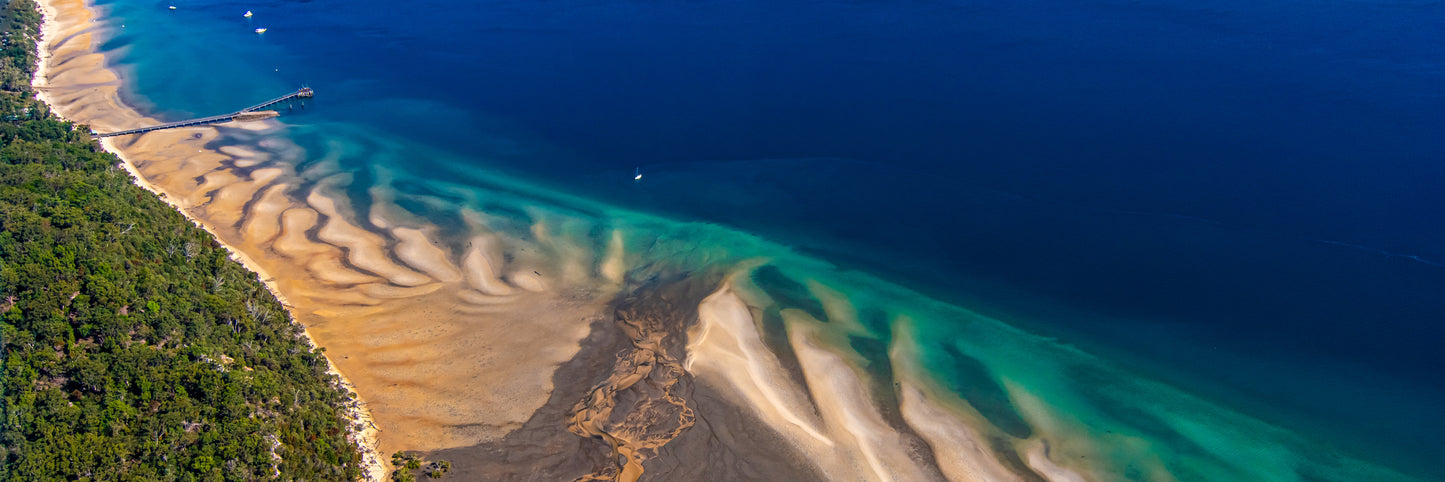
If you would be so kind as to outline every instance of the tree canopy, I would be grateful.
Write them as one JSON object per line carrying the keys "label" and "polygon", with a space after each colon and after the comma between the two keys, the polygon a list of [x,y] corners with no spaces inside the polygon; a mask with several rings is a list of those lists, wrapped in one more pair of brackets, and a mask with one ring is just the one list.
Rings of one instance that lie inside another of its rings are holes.
{"label": "tree canopy", "polygon": [[324,356],[302,337],[301,329],[254,274],[233,260],[214,238],[152,194],[134,185],[117,157],[101,150],[85,128],[57,119],[30,91],[39,16],[32,0],[11,0],[0,19],[4,44],[0,68],[0,299],[0,396],[0,480],[353,480],[360,477],[360,453],[347,438],[349,427],[342,408],[352,400],[328,369]]}

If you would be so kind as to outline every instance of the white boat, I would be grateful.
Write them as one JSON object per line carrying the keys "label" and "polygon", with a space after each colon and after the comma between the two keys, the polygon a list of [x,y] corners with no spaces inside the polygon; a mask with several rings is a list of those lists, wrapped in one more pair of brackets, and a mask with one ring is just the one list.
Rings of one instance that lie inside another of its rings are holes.
{"label": "white boat", "polygon": [[176,6],[172,5],[168,7],[170,11],[171,10],[176,10],[177,8]]}
{"label": "white boat", "polygon": [[265,28],[257,28],[253,31],[255,31],[255,33],[260,34],[264,33],[268,30]]}
{"label": "white boat", "polygon": [[640,167],[637,167],[635,171],[635,175],[634,180],[639,181],[642,179],[642,175],[640,172]]}
{"label": "white boat", "polygon": [[253,16],[253,13],[249,10],[245,12],[246,13],[242,16],[249,18]]}

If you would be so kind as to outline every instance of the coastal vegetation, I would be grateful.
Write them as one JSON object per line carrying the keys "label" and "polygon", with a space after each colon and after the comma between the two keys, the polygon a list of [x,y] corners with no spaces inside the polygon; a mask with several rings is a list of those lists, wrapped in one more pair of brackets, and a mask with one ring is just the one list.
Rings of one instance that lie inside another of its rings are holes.
{"label": "coastal vegetation", "polygon": [[428,461],[419,454],[411,452],[397,452],[392,455],[391,462],[395,468],[391,475],[391,480],[398,482],[415,482],[418,470],[425,478],[440,479],[451,467],[450,463],[444,460]]}
{"label": "coastal vegetation", "polygon": [[330,372],[320,349],[313,348],[272,293],[206,232],[152,194],[135,185],[117,157],[102,150],[84,128],[56,118],[31,90],[40,17],[32,0],[10,0],[3,11],[3,57],[0,61],[0,284],[0,480],[354,480],[361,477],[361,455],[352,441],[344,407],[355,402]]}

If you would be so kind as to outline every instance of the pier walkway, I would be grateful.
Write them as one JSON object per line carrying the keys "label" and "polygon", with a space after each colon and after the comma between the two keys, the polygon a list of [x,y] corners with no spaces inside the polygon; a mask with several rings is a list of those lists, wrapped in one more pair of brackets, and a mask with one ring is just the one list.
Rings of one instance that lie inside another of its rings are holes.
{"label": "pier walkway", "polygon": [[300,98],[309,98],[314,96],[314,91],[308,87],[304,87],[293,92],[243,109],[232,113],[187,120],[140,128],[107,133],[92,133],[93,138],[100,138],[150,132],[158,130],[187,127],[228,122],[235,120],[255,120],[279,115],[273,111],[256,112],[259,110],[283,102]]}

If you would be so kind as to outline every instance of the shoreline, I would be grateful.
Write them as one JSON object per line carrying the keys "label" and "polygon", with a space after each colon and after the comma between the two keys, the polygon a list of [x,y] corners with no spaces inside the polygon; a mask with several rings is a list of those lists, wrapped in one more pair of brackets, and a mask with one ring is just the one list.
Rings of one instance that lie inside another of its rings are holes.
{"label": "shoreline", "polygon": [[[230,157],[214,156],[205,149],[198,150],[201,154],[182,153],[183,158],[170,151],[158,154],[163,160],[178,164],[182,175],[170,177],[170,169],[163,171],[157,179],[145,177],[148,159],[129,150],[165,149],[156,145],[156,139],[169,140],[176,144],[185,144],[184,133],[204,133],[206,143],[219,137],[214,127],[139,135],[127,138],[106,138],[101,143],[107,150],[117,154],[138,185],[156,194],[191,220],[213,234],[235,259],[257,274],[303,327],[308,338],[314,346],[319,344],[312,332],[312,324],[304,321],[315,320],[315,316],[341,316],[396,323],[426,322],[425,315],[413,314],[391,320],[375,316],[376,298],[428,297],[438,284],[455,283],[463,277],[476,290],[463,292],[479,300],[474,304],[486,306],[488,310],[475,312],[486,313],[505,323],[510,318],[490,309],[508,298],[520,298],[523,317],[533,319],[556,316],[547,298],[526,297],[547,294],[556,287],[530,269],[505,269],[494,251],[498,248],[495,238],[479,235],[468,246],[476,246],[475,250],[469,251],[460,266],[451,265],[448,259],[437,259],[438,253],[431,251],[425,226],[420,230],[403,223],[387,209],[373,209],[371,224],[382,228],[375,231],[369,230],[357,220],[346,220],[351,211],[344,198],[329,196],[331,192],[348,180],[336,174],[322,179],[320,189],[313,191],[300,204],[282,199],[275,202],[292,209],[277,208],[289,214],[299,208],[310,217],[297,223],[301,226],[321,226],[314,234],[286,236],[285,232],[310,231],[292,229],[292,219],[305,216],[283,216],[278,228],[241,227],[239,233],[233,230],[247,220],[238,203],[219,203],[218,199],[225,198],[227,189],[244,184],[243,178],[252,176],[245,172],[221,168],[212,169],[211,164],[223,164]],[[880,479],[887,479],[890,472],[901,471],[917,478],[934,478],[939,474],[894,445],[901,444],[916,447],[945,440],[971,440],[974,435],[962,426],[955,426],[939,435],[925,433],[926,437],[897,435],[888,423],[874,416],[856,417],[855,413],[877,413],[879,409],[862,388],[863,378],[845,360],[819,346],[823,338],[811,329],[792,334],[799,344],[793,349],[811,356],[806,365],[829,375],[809,380],[809,384],[821,384],[830,387],[837,397],[809,395],[806,389],[769,378],[782,372],[771,364],[763,363],[761,368],[747,370],[752,375],[762,374],[765,380],[776,381],[791,402],[778,405],[762,399],[773,398],[780,394],[770,394],[761,398],[732,394],[740,387],[746,387],[757,380],[735,378],[740,373],[731,367],[715,366],[699,377],[724,395],[721,403],[763,410],[765,414],[754,428],[760,431],[780,431],[784,439],[791,439],[776,449],[803,452],[827,462],[818,464],[818,469],[836,476],[855,471],[872,474]],[[624,480],[635,480],[643,471],[642,463],[646,457],[655,455],[677,433],[655,440],[631,440],[620,434],[640,430],[635,427],[620,430],[608,423],[613,400],[588,399],[574,407],[573,422],[568,428],[585,438],[600,438],[616,444],[614,455],[626,457],[630,462],[617,474]],[[328,307],[325,312],[298,307],[297,302],[305,303],[323,289],[314,286],[298,287],[294,283],[300,274],[284,271],[291,266],[283,264],[280,270],[268,269],[267,262],[276,263],[287,258],[298,259],[295,253],[308,253],[317,243],[347,248],[343,261],[365,269],[363,273],[350,273],[345,277],[335,275],[344,271],[344,266],[328,266],[316,272],[315,259],[305,266],[323,281],[353,286],[380,280],[371,290],[344,290],[344,308]],[[625,272],[623,257],[625,253],[621,235],[615,234],[606,260],[582,260],[581,264],[599,263],[597,271],[614,283],[620,280]],[[262,250],[257,254],[269,254],[264,246],[254,242],[251,237],[254,231],[283,233],[271,250],[284,258],[278,262],[274,256],[262,261],[240,246],[227,242],[227,235],[239,235],[245,246]],[[632,373],[633,364],[620,364],[611,380],[598,386],[602,392],[611,393],[637,383],[636,376],[647,377],[650,368],[642,373]],[[531,337],[509,330],[496,335],[489,345],[547,346]],[[945,464],[962,467],[985,467],[996,473],[1005,473],[1005,469],[989,465],[987,458],[978,460],[966,455],[962,460],[946,459]],[[583,273],[593,270],[578,267],[575,259],[535,259],[522,262],[545,265],[560,262],[566,263],[556,271]],[[378,432],[367,418],[365,446],[379,463],[380,456]],[[341,375],[333,358],[344,354],[357,355],[356,351],[337,349],[327,356],[328,365],[354,393],[359,394],[351,380]],[[254,195],[238,196],[258,200],[257,204],[267,204],[279,183],[255,188]],[[567,239],[555,238],[557,244],[567,247],[551,254],[571,258],[579,254]],[[751,317],[738,315],[731,320],[743,334],[755,323]],[[491,395],[483,404],[488,411],[498,411],[502,396]],[[544,228],[533,228],[544,248],[553,239],[543,224]],[[932,410],[922,417],[935,418],[946,412],[918,401],[919,410]],[[500,383],[478,383],[488,391],[504,391],[510,388],[505,381]],[[529,420],[535,411],[521,406],[513,408],[517,413],[514,419]],[[113,93],[100,108],[127,108]],[[571,352],[550,353],[559,364],[568,360],[579,346],[571,345]],[[726,353],[705,351],[688,356],[698,355],[716,361],[728,358]],[[498,423],[495,432],[506,435],[523,425]],[[433,399],[424,402],[448,408],[465,402]],[[652,347],[637,352],[643,359],[666,351]],[[679,360],[661,357],[658,366],[675,366],[680,374]],[[404,423],[423,422],[424,415],[407,414]],[[199,170],[190,157],[204,157],[209,164]],[[602,289],[597,299],[610,303],[609,289]],[[381,237],[396,239],[394,251],[386,247],[387,243]],[[809,322],[790,320],[789,326],[807,326]],[[286,273],[288,279],[284,280],[271,276],[273,272]],[[578,339],[588,336],[586,330],[569,335]],[[806,427],[802,434],[792,433],[792,426]],[[579,319],[588,320],[581,328],[586,328],[593,320],[577,313]],[[222,154],[243,158],[248,156],[224,151]],[[679,418],[665,409],[663,418]],[[79,3],[83,0],[46,0],[48,6],[57,1],[74,1]],[[480,277],[469,276],[476,270],[488,274]],[[568,338],[542,334],[541,339]],[[454,445],[437,444],[437,448],[458,448]],[[472,423],[476,417],[456,417]],[[402,444],[398,448],[409,449],[417,445]],[[206,209],[216,206],[232,208],[226,210]],[[684,406],[675,400],[664,405]],[[970,469],[949,468],[955,472],[966,472]],[[468,270],[468,276],[463,276],[457,268]],[[292,291],[297,297],[286,296],[288,288]],[[656,371],[665,380],[665,369]],[[685,416],[681,425],[692,425]],[[484,233],[489,230],[483,225],[477,232]],[[486,434],[475,437],[487,442]],[[47,47],[45,61],[51,60]],[[107,127],[127,128],[126,124]],[[393,363],[398,357],[390,357],[387,361]],[[141,117],[130,109],[137,121]],[[168,181],[174,189],[167,189],[165,185]],[[765,347],[755,346],[757,350],[767,351]],[[668,400],[672,395],[665,395],[660,400]],[[272,181],[275,177],[268,177],[264,184]],[[47,94],[46,102],[54,105]],[[208,200],[202,196],[216,195]],[[337,276],[327,280],[327,274]],[[636,364],[651,367],[651,363]],[[111,71],[117,82],[119,76]],[[676,427],[678,432],[687,427]],[[519,241],[502,237],[506,241]]]}
{"label": "shoreline", "polygon": [[[398,343],[387,339],[381,361],[361,369],[371,396],[394,407],[380,425],[390,429],[384,442],[364,405],[348,407],[356,422],[366,422],[360,439],[373,480],[386,472],[380,448],[427,451],[464,447],[509,435],[530,421],[552,394],[555,369],[578,353],[598,308],[608,306],[626,271],[624,234],[614,230],[604,256],[593,255],[563,236],[552,236],[548,220],[565,226],[566,219],[541,219],[529,229],[534,239],[520,239],[498,231],[479,216],[467,219],[474,232],[460,261],[435,248],[431,227],[412,225],[392,203],[373,204],[369,229],[343,197],[332,194],[351,180],[346,173],[323,172],[310,194],[287,195],[296,178],[268,165],[252,172],[251,152],[245,148],[213,151],[206,144],[222,136],[216,126],[103,139],[102,146],[119,156],[136,182],[212,234],[235,259],[257,274],[303,328],[313,347],[324,341],[333,349],[326,357],[330,369],[359,398],[355,379],[342,376],[336,362],[368,355],[367,334],[346,330],[341,344],[327,319],[350,318],[390,332],[411,324],[428,337],[446,336],[447,321],[461,320],[460,328],[487,342],[464,348],[523,353],[539,349],[540,369],[508,374],[487,357],[477,367],[503,375],[478,379],[475,368],[463,368],[466,378],[436,376],[439,370],[424,366],[402,372],[390,366],[445,352],[446,343],[435,339],[407,339],[429,350],[408,356],[391,352]],[[915,435],[895,435],[895,428],[874,415],[860,418],[849,414],[879,412],[848,361],[815,345],[823,339],[811,330],[798,334],[798,351],[812,356],[806,364],[831,375],[809,381],[837,389],[840,397],[819,397],[818,418],[803,387],[788,387],[788,398],[803,404],[778,409],[770,404],[726,394],[714,407],[735,406],[798,414],[767,417],[741,425],[759,433],[778,432],[786,442],[758,453],[801,450],[824,458],[818,469],[837,475],[860,470],[886,480],[894,470],[932,479],[940,474],[894,444],[921,447],[929,443]],[[641,425],[621,429],[608,422],[614,401],[612,396],[577,403],[567,428],[584,439],[612,440],[615,454],[630,459],[617,475],[634,480],[643,472],[643,464],[691,424],[688,417],[665,410],[637,412]],[[86,51],[108,84],[98,102],[90,88],[69,92],[103,128],[129,128],[146,119],[118,99],[119,74],[103,66],[104,54]],[[47,104],[57,107],[48,85],[55,66],[50,40],[76,41],[91,33],[87,17],[71,24],[82,27],[61,38],[55,22],[45,22],[36,85]],[[654,363],[619,363],[612,378],[595,388],[607,393],[625,390],[653,372]],[[734,368],[719,366],[701,378],[723,395],[753,381],[733,378]],[[466,383],[482,390],[477,395],[449,388],[419,394],[391,388],[401,383],[423,385],[433,381]],[[677,359],[659,356],[657,380],[669,382],[668,373],[684,373]],[[439,314],[430,311],[452,294],[471,302],[462,310]],[[547,380],[526,393],[516,394],[518,379],[538,375]],[[635,354],[643,360],[667,352],[653,340]],[[430,423],[462,428],[463,434],[443,429],[434,440],[424,440]],[[554,322],[523,334],[510,326],[540,320]],[[84,5],[84,0],[45,0],[46,19],[53,19],[58,1]],[[683,401],[664,391],[657,406],[685,407]],[[519,244],[518,261],[511,261],[497,252]],[[573,299],[576,287],[592,288],[588,300]],[[800,422],[811,428],[800,438],[788,428]],[[385,305],[402,304],[399,316],[386,317]],[[74,68],[76,57],[66,57],[59,71]],[[280,222],[257,223],[260,210]],[[592,383],[563,376],[565,386]],[[988,461],[950,462],[955,465],[982,466]],[[562,273],[561,277],[543,279],[541,271]],[[660,432],[633,441],[634,432]],[[647,424],[680,419],[679,426]],[[118,122],[110,110],[128,110]],[[829,448],[837,441],[847,456]],[[460,293],[437,291],[461,285]],[[732,320],[750,327],[752,318]],[[503,356],[501,362],[516,363],[522,360]]]}
{"label": "shoreline", "polygon": [[[290,322],[301,326],[303,339],[314,349],[320,347],[307,326],[301,322],[289,300],[276,284],[276,278],[270,275],[260,264],[240,250],[224,241],[216,229],[190,212],[170,194],[148,180],[124,151],[114,146],[111,138],[105,138],[98,141],[102,148],[122,159],[121,167],[129,173],[135,185],[152,193],[187,219],[209,232],[219,245],[228,252],[230,257],[255,274],[267,289],[288,312]],[[323,352],[322,356],[327,362],[327,373],[338,378],[340,386],[351,396],[353,403],[341,408],[353,427],[362,427],[359,432],[353,431],[350,437],[362,454],[362,469],[370,481],[384,480],[388,471],[387,463],[378,450],[378,430],[363,398],[349,378],[338,369],[330,357]],[[74,122],[61,114],[48,89],[53,43],[59,28],[55,19],[59,17],[58,0],[35,0],[42,12],[42,21],[37,40],[37,63],[32,83],[37,99],[50,106],[53,115]],[[87,12],[84,22],[93,22],[99,15],[92,4],[85,0],[72,0]],[[120,75],[112,69],[101,67],[106,70],[120,79]],[[117,107],[134,109],[122,103],[118,103]]]}
{"label": "shoreline", "polygon": [[[390,466],[382,455],[397,450],[448,455],[463,477],[546,469],[537,461],[567,459],[556,479],[574,479],[576,468],[636,478],[651,457],[670,459],[646,468],[650,477],[688,479],[684,474],[733,474],[738,467],[711,467],[720,452],[751,464],[806,465],[836,479],[853,474],[885,480],[898,473],[914,480],[968,479],[972,473],[996,480],[1071,480],[1128,466],[1168,477],[1170,465],[1186,459],[1147,446],[1170,448],[1174,436],[1210,449],[1210,441],[1277,440],[1288,447],[1270,462],[1289,463],[1305,441],[1130,374],[1004,322],[914,294],[864,275],[846,276],[785,255],[774,247],[723,254],[696,247],[709,234],[613,213],[594,214],[459,183],[437,189],[462,201],[401,190],[404,181],[378,166],[369,178],[338,159],[361,138],[386,139],[383,133],[325,133],[330,148],[307,153],[310,137],[270,121],[177,129],[101,140],[138,184],[204,229],[278,299],[313,348],[325,344],[327,369],[353,398],[344,408],[368,478],[381,480]],[[93,19],[102,11],[85,0],[38,0],[44,12],[34,84],[41,100],[63,118],[87,120],[102,131],[154,122],[120,100],[120,75],[96,49],[105,33]],[[638,286],[638,279],[687,263],[728,272],[722,286],[686,270],[677,292]],[[405,204],[446,205],[458,225],[439,226]],[[1244,436],[1171,432],[1171,422],[1190,427],[1227,426]],[[639,392],[650,395],[650,409],[623,414]],[[1114,396],[1112,386],[1150,394],[1139,403]],[[1049,375],[1095,375],[1098,388]],[[700,396],[671,390],[680,377],[688,377]],[[604,381],[575,368],[613,369]],[[523,192],[517,180],[499,178],[496,185]],[[960,324],[953,332],[930,326],[944,321]],[[871,299],[873,293],[899,295],[895,301]],[[380,147],[367,155],[401,155]],[[370,197],[346,195],[364,188]],[[978,390],[953,390],[956,382]]]}
{"label": "shoreline", "polygon": [[[173,129],[104,139],[103,148],[117,154],[136,181],[211,233],[235,258],[257,274],[303,328],[313,345],[325,347],[328,364],[365,404],[347,412],[358,420],[358,445],[372,451],[368,469],[374,479],[390,466],[382,455],[398,451],[429,452],[499,441],[529,420],[553,396],[555,370],[579,353],[595,318],[608,316],[627,252],[615,236],[615,248],[595,255],[566,236],[548,236],[582,220],[564,211],[533,217],[523,225],[464,208],[464,233],[454,234],[419,219],[383,193],[392,188],[385,179],[367,188],[380,193],[363,207],[344,194],[357,181],[332,152],[308,152],[285,135],[275,135],[282,123],[268,120]],[[95,49],[101,35],[84,0],[47,0],[41,52],[43,70],[33,83],[58,116],[102,131],[155,124],[121,101],[119,77]]]}

